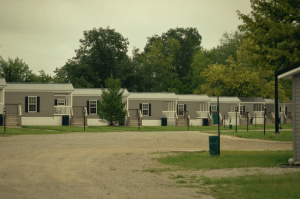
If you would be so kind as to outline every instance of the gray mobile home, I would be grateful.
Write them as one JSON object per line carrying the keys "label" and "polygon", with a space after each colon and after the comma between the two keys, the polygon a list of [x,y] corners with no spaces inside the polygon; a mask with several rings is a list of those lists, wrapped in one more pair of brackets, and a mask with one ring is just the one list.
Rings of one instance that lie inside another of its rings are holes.
{"label": "gray mobile home", "polygon": [[[220,120],[220,124],[224,124],[227,125],[231,124],[232,125],[236,125],[236,114],[237,116],[237,125],[241,124],[240,123],[240,112],[235,113],[235,107],[241,107],[238,105],[242,102],[241,101],[238,97],[224,96],[219,96],[219,108],[220,114],[219,116]],[[217,97],[215,96],[210,96],[211,101],[210,106],[210,110],[209,110],[213,120],[213,124],[217,125],[218,123],[217,118],[218,120],[217,101]]]}
{"label": "gray mobile home", "polygon": [[247,113],[248,111],[248,119],[250,120],[249,118],[252,118],[252,124],[263,124],[264,122],[264,106],[266,102],[263,98],[259,97],[240,97],[238,98],[242,101],[241,102],[239,105],[239,110],[241,117],[241,125],[245,125],[247,122],[246,117],[247,119]]}
{"label": "gray mobile home", "polygon": [[162,126],[162,118],[167,118],[167,126],[174,126],[176,119],[176,105],[177,107],[176,100],[179,98],[173,93],[169,93],[159,92],[161,93],[153,92],[130,92],[128,99],[128,120],[127,125],[132,126],[136,126],[138,118],[140,118],[140,123],[144,126]]}
{"label": "gray mobile home", "polygon": [[7,86],[5,90],[5,107],[6,111],[7,119],[6,123],[10,126],[33,125],[63,125],[63,119],[68,126],[69,122],[69,118],[72,104],[72,93],[74,90],[72,84],[68,83],[7,83]]}
{"label": "gray mobile home", "polygon": [[211,99],[206,95],[184,94],[175,94],[178,98],[176,103],[177,119],[177,126],[186,126],[187,122],[189,122],[189,125],[196,126],[209,125],[209,121],[211,118],[209,112],[209,108]]}
{"label": "gray mobile home", "polygon": [[294,66],[290,67],[287,71],[284,69],[278,72],[278,79],[282,78],[284,79],[288,79],[286,78],[292,79],[293,84],[292,89],[292,109],[293,115],[292,119],[293,129],[293,159],[291,159],[290,163],[293,164],[300,164],[300,66],[299,68],[300,62],[299,62],[294,65]]}
{"label": "gray mobile home", "polygon": [[[84,119],[84,113],[86,116],[86,125],[91,126],[101,126],[108,125],[108,121],[99,118],[97,111],[98,101],[103,99],[101,98],[103,92],[101,88],[76,88],[72,94],[73,98],[73,102],[71,118],[71,125],[80,126],[84,125],[83,124]],[[129,95],[127,89],[124,89],[123,96],[122,94],[123,102],[126,102],[126,110],[128,105],[128,101],[127,99]],[[120,90],[123,91],[123,89]]]}

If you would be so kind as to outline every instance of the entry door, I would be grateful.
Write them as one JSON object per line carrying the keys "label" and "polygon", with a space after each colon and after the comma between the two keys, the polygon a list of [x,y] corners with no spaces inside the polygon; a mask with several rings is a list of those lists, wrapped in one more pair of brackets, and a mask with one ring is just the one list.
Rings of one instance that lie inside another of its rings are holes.
{"label": "entry door", "polygon": [[213,118],[214,124],[218,124],[218,114],[213,114]]}
{"label": "entry door", "polygon": [[178,104],[178,113],[179,111],[178,115],[183,116],[184,106],[184,104]]}

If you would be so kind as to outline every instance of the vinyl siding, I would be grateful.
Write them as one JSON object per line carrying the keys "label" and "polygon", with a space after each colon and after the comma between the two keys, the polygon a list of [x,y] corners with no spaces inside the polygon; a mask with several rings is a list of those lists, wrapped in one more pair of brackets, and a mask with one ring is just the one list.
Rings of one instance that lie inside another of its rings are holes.
{"label": "vinyl siding", "polygon": [[298,74],[293,76],[293,113],[294,117],[292,118],[293,122],[293,133],[294,131],[293,140],[293,148],[294,160],[296,161],[300,161],[300,73]]}
{"label": "vinyl siding", "polygon": [[[53,92],[6,92],[5,95],[5,102],[8,103],[21,103],[22,115],[22,117],[53,117],[54,107],[54,96]],[[27,96],[39,96],[40,98],[40,112],[25,112],[25,97]]]}
{"label": "vinyl siding", "polygon": [[168,107],[168,103],[167,101],[155,100],[131,100],[133,99],[129,100],[129,109],[140,109],[139,106],[140,103],[150,103],[151,105],[151,116],[143,116],[142,119],[145,120],[161,120],[162,116],[162,111],[167,111]]}
{"label": "vinyl siding", "polygon": [[[190,119],[196,119],[197,115],[197,111],[200,111],[200,102],[190,101],[177,101],[177,104],[186,104],[186,112],[187,110],[190,117]],[[177,110],[177,107],[175,107],[175,110]]]}
{"label": "vinyl siding", "polygon": [[[73,106],[82,106],[86,107],[87,105],[87,101],[92,100],[101,100],[103,99],[99,96],[73,96]],[[97,119],[100,117],[96,114],[91,114],[87,116],[89,117],[87,118],[92,119]]]}

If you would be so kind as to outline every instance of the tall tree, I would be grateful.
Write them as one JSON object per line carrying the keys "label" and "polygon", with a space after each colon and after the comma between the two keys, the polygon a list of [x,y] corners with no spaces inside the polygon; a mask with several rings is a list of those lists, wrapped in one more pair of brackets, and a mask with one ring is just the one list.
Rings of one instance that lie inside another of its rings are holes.
{"label": "tall tree", "polygon": [[[246,15],[237,10],[237,12],[240,18],[243,20],[244,24],[240,25],[239,28],[250,42],[253,42],[256,48],[249,49],[249,53],[253,54],[252,60],[253,66],[258,68],[262,71],[272,71],[271,73],[265,72],[271,76],[265,78],[269,81],[273,78],[274,80],[273,73],[274,71],[290,65],[300,60],[300,17],[299,13],[300,11],[300,0],[250,0],[253,10],[250,14]],[[291,91],[291,80],[280,80],[284,88],[287,89],[286,95],[290,97],[292,96]]]}
{"label": "tall tree", "polygon": [[103,91],[102,96],[102,100],[98,102],[98,112],[99,118],[104,119],[108,121],[110,126],[112,126],[114,122],[117,122],[124,123],[127,112],[125,109],[126,104],[122,102],[122,97],[124,90],[120,90],[120,80],[118,79],[113,79],[113,77],[111,74],[111,78],[105,80],[105,84],[107,88],[107,92],[106,90],[102,88]]}
{"label": "tall tree", "polygon": [[5,78],[6,82],[29,82],[34,81],[35,77],[35,76],[29,68],[27,64],[21,59],[18,58],[18,57],[14,60],[10,58],[8,58],[8,61],[5,61],[0,55],[0,75]]}
{"label": "tall tree", "polygon": [[117,75],[118,67],[127,56],[127,46],[129,43],[127,38],[125,38],[119,33],[114,30],[107,27],[106,29],[102,28],[94,29],[88,31],[84,31],[84,38],[79,40],[81,44],[79,49],[75,50],[76,56],[71,59],[65,64],[61,70],[65,70],[68,78],[74,85],[78,80],[82,80],[84,85],[77,85],[83,87],[87,86],[92,87],[100,87],[105,84],[105,79],[110,76],[111,72],[115,76]]}
{"label": "tall tree", "polygon": [[[172,63],[173,69],[178,75],[179,79],[182,80],[182,78],[188,76],[190,70],[193,57],[196,51],[200,49],[200,46],[202,38],[197,29],[195,28],[178,28],[174,29],[171,29],[164,33],[160,36],[156,35],[149,37],[146,45],[144,50],[147,54],[150,50],[149,46],[151,46],[153,42],[158,40],[162,40],[163,44],[167,49],[168,45],[168,39],[175,39],[179,41],[180,47],[175,53],[175,55],[174,59]],[[187,91],[185,87],[180,87],[178,92],[181,93],[188,93],[190,92],[188,89]],[[180,83],[175,84],[179,86]]]}

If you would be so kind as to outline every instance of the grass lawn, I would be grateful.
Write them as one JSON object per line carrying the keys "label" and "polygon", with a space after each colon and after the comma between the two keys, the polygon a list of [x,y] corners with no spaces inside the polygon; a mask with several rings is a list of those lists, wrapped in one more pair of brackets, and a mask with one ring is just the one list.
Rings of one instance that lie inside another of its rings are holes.
{"label": "grass lawn", "polygon": [[277,175],[254,175],[237,177],[215,178],[203,178],[203,185],[211,185],[208,189],[208,193],[221,199],[225,199],[229,198],[234,199],[280,199],[284,198],[295,199],[300,199],[300,191],[299,187],[300,181],[300,172],[295,173],[289,173]]}
{"label": "grass lawn", "polygon": [[[85,131],[83,127],[65,126],[22,126],[22,128],[6,128],[6,134],[2,133],[4,132],[3,125],[0,129],[0,136],[24,135],[25,134],[29,135],[46,134],[58,134],[75,132],[118,132],[135,131],[139,131],[138,127],[118,126],[92,126],[86,127]],[[146,126],[144,127],[140,127],[140,131],[186,131],[189,127],[167,126]],[[190,126],[189,129],[191,131],[208,131],[213,130],[217,131],[218,127],[216,126]],[[282,124],[283,129],[292,129],[292,124]],[[266,125],[266,129],[275,129],[274,125]],[[238,126],[238,130],[245,130],[248,128],[245,126]],[[257,125],[257,130],[263,129],[263,125]],[[253,126],[249,126],[249,130],[254,130],[255,126],[251,125]],[[221,133],[224,128],[225,127],[221,127]],[[229,130],[227,126],[225,130]]]}
{"label": "grass lawn", "polygon": [[[234,130],[234,132],[224,132],[220,131],[220,134],[223,135],[229,135],[243,138],[258,139],[268,140],[275,141],[288,141],[292,142],[293,140],[293,131],[280,131],[280,134],[278,135],[274,134],[274,132],[272,131],[265,131],[265,136],[263,131],[248,131],[250,132],[244,131],[238,131],[237,134]],[[215,132],[208,132],[214,134],[218,135],[217,134],[219,133]]]}
{"label": "grass lawn", "polygon": [[177,166],[181,167],[183,169],[217,169],[230,168],[253,167],[271,167],[276,166],[279,164],[287,164],[289,158],[293,157],[293,151],[221,151],[221,156],[210,156],[209,152],[197,153],[182,153],[178,155],[169,155],[165,157],[157,158],[157,161],[163,164]]}

